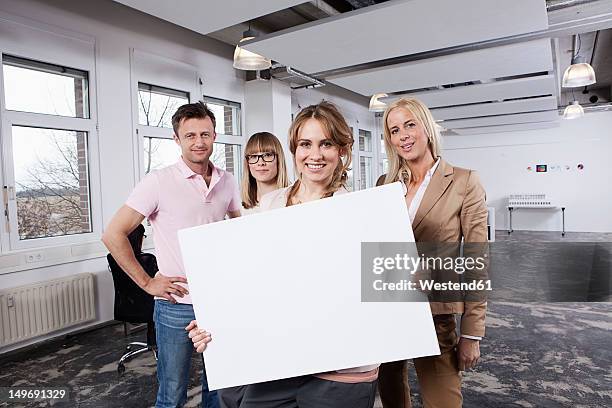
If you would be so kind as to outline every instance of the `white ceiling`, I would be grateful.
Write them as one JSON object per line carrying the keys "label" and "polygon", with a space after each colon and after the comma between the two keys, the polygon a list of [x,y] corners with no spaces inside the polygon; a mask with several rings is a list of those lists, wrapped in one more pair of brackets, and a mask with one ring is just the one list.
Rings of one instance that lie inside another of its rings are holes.
{"label": "white ceiling", "polygon": [[[245,48],[344,88],[367,97],[380,92],[391,94],[385,103],[402,96],[418,97],[431,108],[435,118],[454,134],[473,134],[555,126],[558,122],[558,79],[559,45],[551,46],[551,38],[541,38],[529,41],[519,39],[535,32],[544,32],[550,26],[545,0],[517,0],[504,2],[485,0],[392,0],[344,13],[262,36],[248,43]],[[285,21],[281,10],[301,4],[305,0],[273,0],[212,2],[203,0],[182,0],[179,7],[173,2],[157,0],[113,0],[206,35],[222,29],[239,28],[240,24],[265,15],[263,19]],[[504,41],[491,44],[485,42],[500,39]]]}
{"label": "white ceiling", "polygon": [[505,1],[473,0],[452,1],[440,0],[395,0],[364,8],[264,36],[252,41],[245,48],[307,73],[314,73],[391,58],[546,29],[548,22],[544,1],[524,0]]}
{"label": "white ceiling", "polygon": [[469,117],[478,117],[519,113],[553,110],[557,110],[557,101],[555,96],[546,96],[536,98],[522,99],[500,102],[484,103],[463,105],[452,107],[431,109],[433,115],[436,120],[447,120],[464,118]]}
{"label": "white ceiling", "polygon": [[259,0],[255,1],[233,0],[216,1],[202,0],[182,0],[178,1],[154,0],[113,0],[143,12],[160,18],[202,34],[206,34],[280,10],[288,8],[304,2],[304,0]]}
{"label": "white ceiling", "polygon": [[558,113],[556,109],[552,111],[534,112],[507,115],[489,116],[444,121],[440,123],[444,128],[455,130],[461,128],[468,128],[484,126],[504,125],[524,123],[541,122],[546,122],[558,120]]}
{"label": "white ceiling", "polygon": [[330,82],[366,96],[381,92],[388,93],[465,82],[513,76],[552,70],[553,66],[551,46],[549,39],[542,39],[522,43],[518,43],[437,57],[361,71],[354,73],[328,78]]}
{"label": "white ceiling", "polygon": [[551,94],[557,84],[554,75],[539,75],[541,76],[528,77],[464,86],[404,94],[380,99],[384,102],[389,102],[400,97],[413,97],[422,101],[430,108],[496,101],[526,97],[530,97]]}
{"label": "white ceiling", "polygon": [[453,134],[462,135],[491,134],[505,132],[514,132],[532,130],[554,128],[560,126],[560,121],[557,117],[554,121],[544,122],[523,123],[511,124],[507,125],[485,126],[466,128],[458,128],[453,130]]}

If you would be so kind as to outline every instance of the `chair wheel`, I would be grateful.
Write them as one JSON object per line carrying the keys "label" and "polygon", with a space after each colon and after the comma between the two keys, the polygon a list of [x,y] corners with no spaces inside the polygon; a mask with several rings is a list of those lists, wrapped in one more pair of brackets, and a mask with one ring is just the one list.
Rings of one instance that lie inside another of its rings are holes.
{"label": "chair wheel", "polygon": [[118,363],[117,370],[118,374],[121,375],[125,372],[125,368],[124,364],[120,363],[119,365]]}

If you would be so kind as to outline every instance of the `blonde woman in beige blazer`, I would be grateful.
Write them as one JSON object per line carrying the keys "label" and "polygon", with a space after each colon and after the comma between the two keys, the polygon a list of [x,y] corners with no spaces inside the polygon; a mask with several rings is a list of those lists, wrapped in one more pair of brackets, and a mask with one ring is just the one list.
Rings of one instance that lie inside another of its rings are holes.
{"label": "blonde woman in beige blazer", "polygon": [[[475,171],[452,166],[440,157],[440,137],[429,109],[418,100],[402,98],[391,104],[384,113],[383,120],[385,146],[389,160],[389,172],[379,178],[377,185],[400,181],[407,187],[406,200],[416,241],[421,242],[487,242],[485,192]],[[442,355],[413,359],[425,408],[453,408],[462,406],[461,381],[461,371],[474,367],[480,356],[479,342],[485,334],[486,301],[456,302],[431,302],[431,309]],[[405,408],[411,406],[405,361],[385,363],[380,367],[379,380],[379,390],[384,408]],[[455,315],[462,315],[458,336]]]}

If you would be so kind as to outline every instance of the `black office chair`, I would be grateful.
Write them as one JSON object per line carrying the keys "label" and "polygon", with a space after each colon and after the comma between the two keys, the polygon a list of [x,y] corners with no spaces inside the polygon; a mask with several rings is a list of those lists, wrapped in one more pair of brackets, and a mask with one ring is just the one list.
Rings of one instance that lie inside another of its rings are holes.
{"label": "black office chair", "polygon": [[[109,253],[107,258],[115,289],[114,310],[114,318],[125,323],[147,323],[147,342],[131,342],[127,347],[127,352],[119,359],[117,370],[120,376],[125,370],[124,363],[136,355],[149,351],[153,352],[155,359],[157,360],[155,333],[155,328],[153,320],[154,298],[139,287],[121,268]],[[140,225],[128,235],[128,237],[136,258],[148,275],[153,277],[159,269],[154,255],[142,252],[142,245],[145,230],[144,226]]]}

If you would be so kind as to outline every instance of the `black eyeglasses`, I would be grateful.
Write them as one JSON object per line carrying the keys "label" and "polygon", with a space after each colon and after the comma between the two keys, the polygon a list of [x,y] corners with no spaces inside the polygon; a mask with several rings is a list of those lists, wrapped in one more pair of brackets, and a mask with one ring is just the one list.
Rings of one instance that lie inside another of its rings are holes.
{"label": "black eyeglasses", "polygon": [[272,152],[267,152],[260,154],[256,154],[246,155],[247,162],[250,164],[256,164],[259,162],[260,158],[265,162],[272,162],[276,158],[276,154]]}

